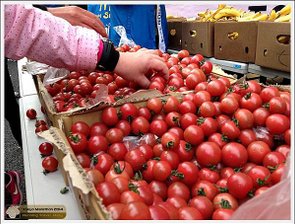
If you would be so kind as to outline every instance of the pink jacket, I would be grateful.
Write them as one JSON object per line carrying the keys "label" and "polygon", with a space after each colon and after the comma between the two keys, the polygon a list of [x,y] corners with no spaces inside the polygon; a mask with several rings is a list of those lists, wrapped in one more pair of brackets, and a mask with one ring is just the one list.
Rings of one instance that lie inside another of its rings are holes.
{"label": "pink jacket", "polygon": [[66,68],[70,70],[79,70],[83,69],[94,70],[97,64],[100,39],[100,35],[93,30],[77,26],[73,26],[65,20],[54,16],[48,12],[35,8],[30,5],[25,5],[16,4],[12,5],[5,5],[5,56],[9,58],[17,60],[24,57],[59,68]]}

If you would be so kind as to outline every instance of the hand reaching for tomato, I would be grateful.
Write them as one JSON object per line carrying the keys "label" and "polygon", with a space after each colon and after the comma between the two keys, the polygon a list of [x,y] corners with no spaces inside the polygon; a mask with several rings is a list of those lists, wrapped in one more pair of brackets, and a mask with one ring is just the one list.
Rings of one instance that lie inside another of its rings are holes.
{"label": "hand reaching for tomato", "polygon": [[120,52],[120,56],[119,61],[115,69],[115,72],[126,80],[135,82],[144,88],[148,88],[150,83],[149,79],[146,76],[154,72],[158,72],[164,76],[164,78],[168,79],[168,68],[164,60],[159,56],[151,51],[139,51],[135,52],[126,52],[124,53]]}

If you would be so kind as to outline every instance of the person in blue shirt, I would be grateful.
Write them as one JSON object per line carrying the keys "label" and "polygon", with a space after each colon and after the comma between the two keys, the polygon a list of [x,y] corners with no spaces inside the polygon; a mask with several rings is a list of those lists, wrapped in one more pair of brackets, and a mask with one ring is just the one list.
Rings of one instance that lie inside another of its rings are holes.
{"label": "person in blue shirt", "polygon": [[[95,14],[100,15],[99,17],[104,23],[106,27],[109,25],[109,37],[116,46],[119,46],[121,36],[114,30],[114,27],[119,26],[123,26],[125,29],[127,34],[127,38],[133,40],[137,44],[143,47],[151,49],[161,49],[164,53],[167,49],[168,37],[168,32],[165,7],[164,5],[107,5],[110,7],[101,7],[101,5],[88,5],[88,10]],[[106,11],[109,13],[106,16]]]}

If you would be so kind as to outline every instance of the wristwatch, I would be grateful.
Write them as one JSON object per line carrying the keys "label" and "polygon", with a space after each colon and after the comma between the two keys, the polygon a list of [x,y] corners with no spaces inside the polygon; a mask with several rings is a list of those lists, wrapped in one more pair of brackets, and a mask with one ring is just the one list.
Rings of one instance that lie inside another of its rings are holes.
{"label": "wristwatch", "polygon": [[112,42],[108,39],[103,38],[102,41],[103,45],[103,49],[100,60],[97,65],[96,68],[97,70],[104,71],[113,71],[115,68],[118,62],[120,55],[119,53],[115,48]]}

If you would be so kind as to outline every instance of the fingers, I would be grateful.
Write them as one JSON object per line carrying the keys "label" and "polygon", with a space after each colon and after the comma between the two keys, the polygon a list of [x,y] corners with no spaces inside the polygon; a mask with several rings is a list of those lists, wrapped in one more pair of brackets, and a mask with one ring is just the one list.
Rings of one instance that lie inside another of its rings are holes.
{"label": "fingers", "polygon": [[168,68],[165,62],[161,60],[162,59],[158,56],[157,58],[153,58],[152,61],[150,65],[150,69],[151,69],[158,72],[162,73],[164,78],[167,79],[169,78],[169,73]]}
{"label": "fingers", "polygon": [[142,76],[136,76],[136,79],[134,81],[139,84],[139,85],[145,89],[149,88],[150,83],[149,79],[145,76],[144,75]]}

